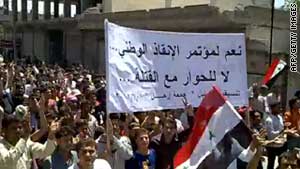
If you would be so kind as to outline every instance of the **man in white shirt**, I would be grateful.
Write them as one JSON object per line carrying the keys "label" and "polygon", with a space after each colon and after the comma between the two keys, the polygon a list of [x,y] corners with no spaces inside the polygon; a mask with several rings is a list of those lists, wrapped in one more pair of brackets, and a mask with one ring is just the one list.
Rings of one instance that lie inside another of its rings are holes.
{"label": "man in white shirt", "polygon": [[267,136],[268,140],[274,140],[273,144],[269,144],[267,148],[268,156],[268,169],[273,169],[276,156],[278,156],[287,149],[283,146],[284,144],[284,140],[282,139],[278,139],[283,133],[284,129],[284,125],[282,116],[279,114],[281,114],[280,107],[280,102],[276,101],[268,103],[270,104],[271,112],[267,118],[266,117],[265,125],[267,132]]}
{"label": "man in white shirt", "polygon": [[83,101],[82,101],[80,106],[81,110],[81,111],[76,114],[75,119],[76,121],[80,121],[78,120],[83,119],[87,120],[88,124],[88,128],[90,136],[93,138],[96,130],[99,126],[97,120],[92,114],[92,106],[90,102],[86,100],[85,100]]}
{"label": "man in white shirt", "polygon": [[107,128],[110,133],[108,134],[106,133],[102,135],[96,140],[97,146],[97,151],[99,155],[99,156],[104,155],[107,147],[107,134],[109,138],[110,136],[111,144],[111,152],[107,155],[106,159],[110,164],[112,168],[113,169],[125,169],[125,161],[131,159],[129,158],[133,157],[133,152],[130,139],[126,136],[120,136],[120,129],[119,125],[120,121],[118,117],[111,114],[109,122],[107,126]]}
{"label": "man in white shirt", "polygon": [[264,113],[265,115],[265,99],[264,101],[263,96],[260,95],[260,90],[258,86],[256,85],[258,84],[254,84],[251,88],[250,97],[249,103],[251,107],[255,110],[257,110]]}
{"label": "man in white shirt", "polygon": [[0,164],[1,168],[6,169],[31,169],[32,159],[42,159],[52,154],[55,149],[56,145],[54,140],[55,138],[55,133],[58,127],[51,126],[50,129],[47,142],[44,144],[37,143],[30,140],[29,135],[30,133],[25,132],[24,130],[29,124],[26,123],[29,121],[21,121],[13,116],[8,116],[3,119],[2,126],[2,130],[4,134],[3,139],[0,140]]}
{"label": "man in white shirt", "polygon": [[77,152],[79,155],[79,162],[76,164],[74,164],[68,168],[71,169],[111,169],[110,165],[109,164],[106,160],[100,159],[96,159],[97,155],[97,152],[96,147],[97,147],[96,143],[93,139],[89,138],[80,141],[77,146]]}
{"label": "man in white shirt", "polygon": [[263,111],[261,111],[267,113],[265,114],[264,115],[264,120],[265,118],[269,113],[270,115],[270,107],[267,97],[268,92],[269,88],[265,85],[262,85],[260,88],[260,93],[258,97],[257,96],[257,100],[263,105]]}

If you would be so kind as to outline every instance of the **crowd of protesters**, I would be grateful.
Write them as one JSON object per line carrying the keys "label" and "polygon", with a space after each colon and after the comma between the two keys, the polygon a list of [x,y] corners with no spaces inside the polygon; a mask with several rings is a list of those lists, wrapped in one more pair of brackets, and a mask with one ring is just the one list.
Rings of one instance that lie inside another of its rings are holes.
{"label": "crowd of protesters", "polygon": [[[37,65],[27,64],[1,63],[0,68],[0,119],[1,134],[0,139],[0,169],[173,169],[173,157],[185,142],[192,131],[196,109],[187,103],[183,109],[143,112],[112,114],[106,115],[106,93],[105,88],[106,84],[105,77],[91,72],[78,65],[67,68],[63,68],[56,65],[36,64]],[[238,160],[237,168],[247,168],[251,169],[262,168],[262,160],[267,156],[269,169],[273,168],[277,156],[280,168],[300,168],[300,151],[296,148],[300,146],[300,99],[298,95],[290,99],[288,112],[281,108],[280,96],[270,92],[267,86],[259,85],[254,85],[249,95],[249,107],[236,108],[253,133],[252,149],[255,155],[244,161]],[[214,163],[209,168],[214,169]]]}

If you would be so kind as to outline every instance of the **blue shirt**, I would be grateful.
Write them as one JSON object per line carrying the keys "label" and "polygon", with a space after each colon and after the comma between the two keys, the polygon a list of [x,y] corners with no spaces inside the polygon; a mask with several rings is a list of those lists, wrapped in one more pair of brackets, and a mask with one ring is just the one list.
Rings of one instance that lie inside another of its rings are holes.
{"label": "blue shirt", "polygon": [[143,155],[137,152],[134,152],[133,156],[134,157],[127,161],[126,162],[125,169],[155,169],[156,154],[155,151],[156,150],[150,149],[150,153],[147,155]]}
{"label": "blue shirt", "polygon": [[74,151],[71,151],[71,159],[69,161],[65,161],[63,154],[61,154],[57,149],[49,158],[44,161],[43,165],[43,169],[68,169],[71,165],[75,164],[79,161],[77,155],[78,154]]}
{"label": "blue shirt", "polygon": [[276,137],[281,134],[281,133],[284,129],[283,117],[282,119],[281,115],[275,115],[271,114],[266,118],[265,122],[265,126],[267,130],[267,136],[269,137],[266,137],[270,140],[274,139]]}

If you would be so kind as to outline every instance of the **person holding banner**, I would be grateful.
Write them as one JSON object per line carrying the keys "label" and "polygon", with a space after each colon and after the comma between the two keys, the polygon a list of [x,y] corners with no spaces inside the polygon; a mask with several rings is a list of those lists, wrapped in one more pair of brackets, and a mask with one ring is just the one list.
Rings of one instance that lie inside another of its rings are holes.
{"label": "person holding banner", "polygon": [[[186,140],[191,131],[191,127],[180,133],[178,133],[176,120],[171,116],[172,117],[167,117],[162,123],[162,130],[160,136],[161,137],[155,137],[151,142],[150,147],[151,147],[156,151],[157,155],[156,166],[160,169],[169,169],[173,168],[173,159],[178,150],[182,147],[183,144]],[[188,116],[189,126],[193,126],[194,113],[193,108],[190,104],[187,104],[184,100],[185,106],[185,112]]]}
{"label": "person holding banner", "polygon": [[[120,135],[121,131],[120,130],[120,123],[119,119],[118,114],[110,114],[110,119],[108,120],[107,129],[107,133],[103,134],[96,140],[97,146],[97,153],[108,161],[113,169],[125,169],[125,161],[130,159],[133,155],[133,152],[130,140],[127,136],[124,135]],[[111,149],[108,153],[107,146],[107,137],[109,137],[111,146],[110,145]]]}

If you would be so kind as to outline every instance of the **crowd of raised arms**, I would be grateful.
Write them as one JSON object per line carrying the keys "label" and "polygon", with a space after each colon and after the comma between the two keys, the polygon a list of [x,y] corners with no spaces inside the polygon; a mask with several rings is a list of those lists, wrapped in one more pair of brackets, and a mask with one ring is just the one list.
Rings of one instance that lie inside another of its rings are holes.
{"label": "crowd of raised arms", "polygon": [[[175,109],[156,111],[115,114],[111,112],[106,117],[106,83],[105,76],[93,73],[79,65],[63,68],[57,65],[1,63],[0,68],[0,120],[0,169],[172,169],[174,156],[185,143],[193,129],[194,118],[197,111],[189,104],[183,105],[184,109]],[[282,169],[291,168],[300,168],[300,152],[297,147],[300,147],[300,93],[296,93],[293,98],[289,98],[287,109],[281,107],[280,95],[265,85],[253,84],[249,93],[249,106],[236,108],[239,113],[254,135],[247,154],[254,154],[249,158],[243,158],[241,154],[236,162],[237,169],[252,169],[261,168],[266,160],[270,169],[277,167]],[[208,168],[215,169],[213,163]]]}

